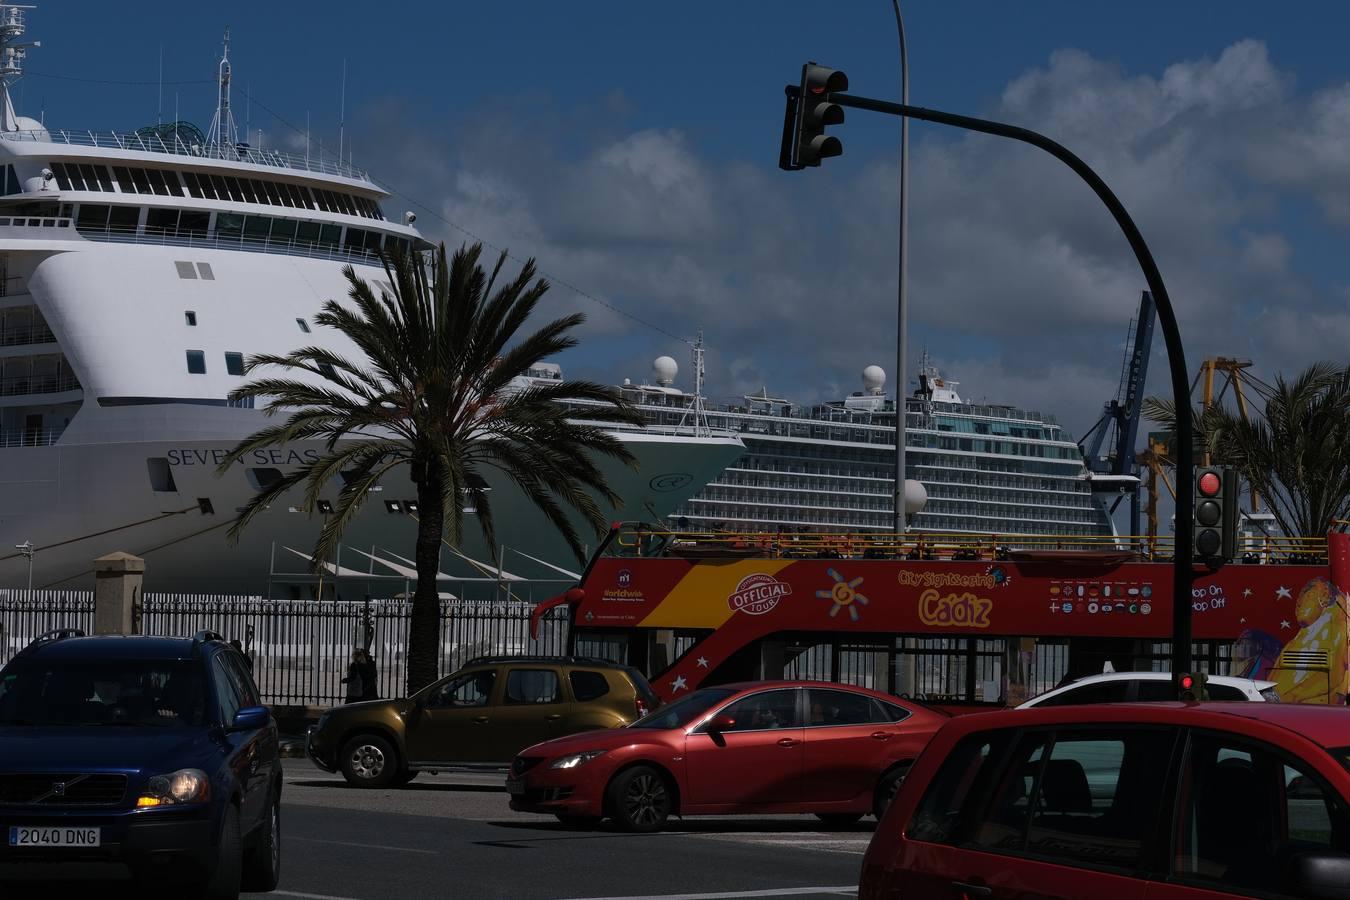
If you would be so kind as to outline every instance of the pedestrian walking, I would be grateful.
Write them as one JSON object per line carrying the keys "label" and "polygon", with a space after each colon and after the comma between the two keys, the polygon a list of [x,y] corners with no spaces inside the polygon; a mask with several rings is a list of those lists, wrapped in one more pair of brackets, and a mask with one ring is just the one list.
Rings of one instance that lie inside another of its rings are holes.
{"label": "pedestrian walking", "polygon": [[367,650],[363,649],[359,651],[361,658],[360,666],[362,683],[361,700],[379,700],[378,683],[378,671],[375,663]]}
{"label": "pedestrian walking", "polygon": [[353,651],[351,660],[347,668],[347,674],[341,681],[346,686],[345,703],[358,702],[363,699],[364,687],[364,667],[362,661],[365,652],[359,648]]}

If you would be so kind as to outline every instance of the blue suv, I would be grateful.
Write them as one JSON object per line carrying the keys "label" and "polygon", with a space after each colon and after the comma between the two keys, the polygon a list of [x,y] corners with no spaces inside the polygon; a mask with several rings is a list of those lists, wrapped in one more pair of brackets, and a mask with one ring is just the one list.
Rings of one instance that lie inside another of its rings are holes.
{"label": "blue suv", "polygon": [[280,865],[280,798],[282,783],[277,730],[251,676],[246,658],[216,634],[205,631],[190,639],[137,636],[92,636],[68,629],[45,634],[16,655],[0,672],[0,880],[130,877],[148,886],[182,884],[185,897],[236,898],[241,890],[270,891],[277,885]]}

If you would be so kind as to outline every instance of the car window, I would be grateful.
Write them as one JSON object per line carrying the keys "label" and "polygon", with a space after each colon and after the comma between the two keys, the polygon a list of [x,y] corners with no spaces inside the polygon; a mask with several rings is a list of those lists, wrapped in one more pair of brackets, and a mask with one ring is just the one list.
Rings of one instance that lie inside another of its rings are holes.
{"label": "car window", "polygon": [[225,660],[229,674],[240,697],[243,706],[254,707],[261,705],[261,698],[258,690],[240,655],[236,652],[228,652],[219,654]]}
{"label": "car window", "polygon": [[559,683],[557,672],[550,669],[513,669],[508,672],[506,683],[505,704],[547,704],[560,702]]}
{"label": "car window", "polygon": [[605,696],[609,691],[609,684],[603,673],[594,671],[574,670],[569,673],[569,680],[574,700],[581,702],[585,702]]}
{"label": "car window", "polygon": [[219,720],[221,724],[228,727],[233,723],[235,715],[243,705],[241,694],[229,672],[221,655],[217,654],[214,658],[211,668],[216,697]]}
{"label": "car window", "polygon": [[732,717],[734,726],[722,729],[724,733],[801,727],[801,723],[797,708],[798,692],[795,688],[760,692],[735,702],[723,710],[719,715]]}
{"label": "car window", "polygon": [[812,727],[868,724],[891,720],[883,718],[878,704],[866,695],[837,690],[810,688],[808,692],[808,702],[807,725]]}
{"label": "car window", "polygon": [[1247,695],[1239,688],[1229,685],[1211,683],[1207,683],[1206,690],[1209,700],[1220,701],[1246,701]]}
{"label": "car window", "polygon": [[481,670],[453,678],[432,693],[427,702],[429,708],[455,707],[474,707],[485,706],[489,704],[496,673],[492,670]]}
{"label": "car window", "polygon": [[1287,758],[1275,750],[1228,736],[1196,734],[1190,745],[1180,786],[1181,807],[1172,870],[1178,879],[1214,886],[1218,890],[1296,896],[1298,889],[1281,881],[1283,867],[1271,863],[1312,850],[1350,852],[1350,819],[1342,802],[1300,761]]}
{"label": "car window", "polygon": [[1179,696],[1178,691],[1170,678],[1166,679],[1157,679],[1141,680],[1137,682],[1137,700],[1145,702],[1170,701],[1176,701]]}
{"label": "car window", "polygon": [[1020,852],[1066,864],[1132,869],[1141,862],[1146,841],[1156,828],[1175,733],[1168,729],[1135,728],[1114,730],[1096,727],[1089,729],[1060,729],[1054,736],[1028,735],[1014,754],[987,814],[980,822],[975,842],[989,849]]}
{"label": "car window", "polygon": [[734,694],[735,690],[723,688],[711,688],[698,690],[651,713],[627,727],[634,728],[668,729],[687,726],[715,706]]}
{"label": "car window", "polygon": [[909,710],[899,705],[874,699],[874,703],[881,708],[881,717],[878,721],[885,722],[898,722],[907,718],[912,714]]}
{"label": "car window", "polygon": [[207,707],[206,688],[201,667],[193,662],[176,660],[63,660],[23,659],[10,662],[0,678],[0,725],[146,725],[163,726],[202,725]]}
{"label": "car window", "polygon": [[1116,679],[1070,687],[1059,694],[1038,701],[1035,705],[1049,707],[1056,706],[1090,704],[1124,702],[1128,700],[1128,690],[1131,682],[1127,679]]}
{"label": "car window", "polygon": [[977,782],[990,778],[990,769],[997,764],[1011,738],[1011,731],[967,736],[953,749],[931,781],[906,830],[906,836],[912,840],[951,844],[957,840],[962,826],[968,819],[962,815],[971,798],[979,793],[975,788]]}

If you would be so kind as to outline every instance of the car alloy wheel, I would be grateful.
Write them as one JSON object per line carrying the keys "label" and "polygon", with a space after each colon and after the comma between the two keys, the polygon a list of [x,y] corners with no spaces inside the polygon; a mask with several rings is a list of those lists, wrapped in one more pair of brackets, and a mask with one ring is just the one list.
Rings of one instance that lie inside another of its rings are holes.
{"label": "car alloy wheel", "polygon": [[351,756],[351,769],[358,778],[371,780],[378,779],[384,771],[386,764],[386,759],[382,748],[368,743],[364,743],[357,746]]}
{"label": "car alloy wheel", "polygon": [[623,800],[628,819],[639,828],[652,828],[658,826],[666,818],[669,805],[669,795],[664,781],[655,773],[641,773],[630,782]]}

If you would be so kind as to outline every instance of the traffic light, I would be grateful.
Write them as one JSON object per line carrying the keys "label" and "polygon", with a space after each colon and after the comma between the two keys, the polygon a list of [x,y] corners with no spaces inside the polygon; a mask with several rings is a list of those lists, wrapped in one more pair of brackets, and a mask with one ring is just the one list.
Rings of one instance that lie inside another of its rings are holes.
{"label": "traffic light", "polygon": [[1207,675],[1201,671],[1194,673],[1181,673],[1175,680],[1178,698],[1183,701],[1196,701],[1208,699],[1207,688]]}
{"label": "traffic light", "polygon": [[802,69],[796,121],[795,161],[796,167],[819,166],[821,159],[840,156],[843,151],[839,138],[825,134],[825,127],[844,123],[844,108],[828,100],[831,93],[846,91],[849,87],[846,73],[808,62]]}
{"label": "traffic light", "polygon": [[1239,507],[1237,474],[1233,469],[1226,467],[1199,467],[1196,472],[1195,487],[1193,549],[1196,558],[1211,565],[1220,564],[1231,560],[1235,554]]}

